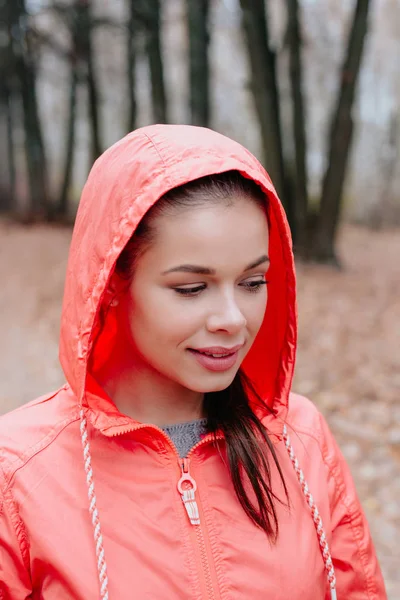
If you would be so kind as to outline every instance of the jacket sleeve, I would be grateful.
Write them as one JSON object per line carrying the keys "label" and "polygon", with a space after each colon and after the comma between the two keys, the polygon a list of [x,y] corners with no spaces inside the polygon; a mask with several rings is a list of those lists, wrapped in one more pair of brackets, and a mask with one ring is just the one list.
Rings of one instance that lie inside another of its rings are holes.
{"label": "jacket sleeve", "polygon": [[[323,417],[321,415],[322,439],[322,450],[325,463],[328,469],[330,502],[331,508],[331,527],[332,535],[330,547],[337,583],[337,600],[387,600],[385,586],[371,537],[368,524],[358,498],[353,480],[348,466],[338,446]],[[328,592],[327,599],[331,597]]]}
{"label": "jacket sleeve", "polygon": [[27,565],[29,560],[28,555],[28,545],[26,533],[18,514],[17,509],[10,490],[2,491],[4,482],[2,475],[1,466],[0,469],[0,600],[23,600],[29,597],[32,592],[32,588],[28,569]]}

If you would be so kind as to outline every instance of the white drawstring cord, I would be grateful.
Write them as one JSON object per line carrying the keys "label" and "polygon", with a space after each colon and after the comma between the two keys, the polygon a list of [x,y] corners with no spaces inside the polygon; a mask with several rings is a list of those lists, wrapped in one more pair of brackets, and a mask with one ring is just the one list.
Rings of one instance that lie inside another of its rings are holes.
{"label": "white drawstring cord", "polygon": [[322,521],[312,495],[310,492],[302,470],[300,467],[288,434],[286,425],[283,426],[283,436],[284,442],[304,495],[311,512],[319,541],[325,566],[327,572],[327,576],[331,594],[331,600],[337,600],[336,587],[336,578],[331,556]]}
{"label": "white drawstring cord", "polygon": [[80,418],[81,422],[80,427],[81,438],[83,447],[84,461],[88,491],[89,505],[89,509],[92,519],[96,549],[97,564],[100,586],[101,600],[109,600],[107,570],[100,523],[97,508],[97,501],[95,493],[91,460],[90,448],[88,438],[86,417],[82,408],[80,414]]}

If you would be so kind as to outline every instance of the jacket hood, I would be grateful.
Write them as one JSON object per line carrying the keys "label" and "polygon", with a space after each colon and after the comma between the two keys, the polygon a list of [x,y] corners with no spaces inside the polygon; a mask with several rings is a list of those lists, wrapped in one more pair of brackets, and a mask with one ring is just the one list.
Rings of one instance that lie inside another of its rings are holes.
{"label": "jacket hood", "polygon": [[100,326],[99,321],[100,308],[118,257],[146,212],[160,197],[173,188],[204,176],[234,170],[255,181],[264,191],[268,199],[270,230],[269,252],[271,261],[267,309],[260,331],[242,366],[252,381],[257,392],[281,419],[285,419],[294,366],[297,329],[294,264],[290,234],[284,211],[268,175],[256,158],[238,143],[209,129],[183,125],[155,125],[136,130],[109,148],[94,164],[82,193],[71,244],[67,271],[61,322],[60,361],[69,384],[81,404],[87,404],[89,396],[96,403],[97,413],[112,413],[116,408],[95,385],[91,378],[89,365],[101,360],[103,354],[110,349],[113,339],[113,327],[107,321]]}

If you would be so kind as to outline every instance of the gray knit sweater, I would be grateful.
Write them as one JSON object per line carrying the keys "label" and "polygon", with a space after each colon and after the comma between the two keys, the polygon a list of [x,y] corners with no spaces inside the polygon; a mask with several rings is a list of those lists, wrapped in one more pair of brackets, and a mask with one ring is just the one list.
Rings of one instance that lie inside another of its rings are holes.
{"label": "gray knit sweater", "polygon": [[164,431],[171,439],[177,448],[181,458],[185,458],[193,446],[198,443],[207,432],[207,421],[205,418],[188,422],[163,426],[162,428]]}

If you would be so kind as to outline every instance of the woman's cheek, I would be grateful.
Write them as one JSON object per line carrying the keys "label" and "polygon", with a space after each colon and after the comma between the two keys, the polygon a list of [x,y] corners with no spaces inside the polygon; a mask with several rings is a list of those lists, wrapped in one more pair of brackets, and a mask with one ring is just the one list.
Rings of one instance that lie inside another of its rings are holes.
{"label": "woman's cheek", "polygon": [[248,311],[249,317],[247,320],[248,328],[252,330],[252,333],[257,334],[263,322],[265,314],[267,303],[267,291],[261,293],[256,306],[252,305],[254,306]]}

